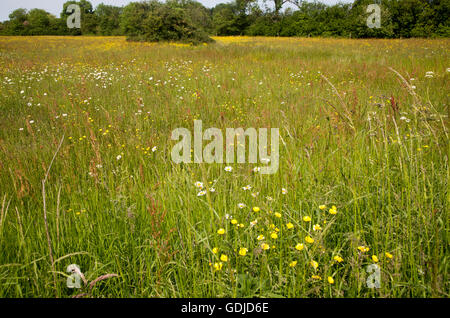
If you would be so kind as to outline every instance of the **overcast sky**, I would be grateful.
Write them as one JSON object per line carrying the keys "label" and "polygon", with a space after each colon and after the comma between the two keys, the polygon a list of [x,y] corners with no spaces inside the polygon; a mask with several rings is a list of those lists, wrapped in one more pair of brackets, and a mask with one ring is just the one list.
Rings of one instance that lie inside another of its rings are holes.
{"label": "overcast sky", "polygon": [[[43,9],[53,14],[58,18],[62,10],[63,4],[68,0],[0,0],[0,21],[4,21],[9,19],[9,14],[14,10],[18,8],[32,9],[35,8]],[[127,4],[133,1],[131,0],[89,0],[94,7],[101,3],[118,6],[122,6]],[[196,0],[209,8],[213,7],[219,3],[226,3],[231,1],[229,0]],[[353,2],[350,0],[322,0],[319,2],[330,4],[334,4],[340,2]],[[132,0],[138,2],[139,0]]]}

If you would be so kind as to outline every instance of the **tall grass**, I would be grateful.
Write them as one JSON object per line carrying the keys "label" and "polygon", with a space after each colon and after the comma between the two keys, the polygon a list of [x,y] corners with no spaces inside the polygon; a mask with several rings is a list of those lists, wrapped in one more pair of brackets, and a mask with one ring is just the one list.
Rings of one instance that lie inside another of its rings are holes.
{"label": "tall grass", "polygon": [[[216,38],[218,43],[199,47],[127,43],[124,38],[2,37],[0,43],[0,297],[261,297],[448,297],[448,177],[448,89],[449,71],[448,40],[354,40],[251,38]],[[172,130],[181,126],[192,130],[194,119],[202,119],[204,128],[280,127],[280,170],[272,176],[253,172],[254,164],[235,164],[229,173],[219,164],[174,164],[169,156],[174,143],[169,137]],[[80,290],[66,288],[69,264],[78,264],[85,278]],[[375,262],[381,268],[381,287],[367,288],[367,266]],[[195,182],[203,182],[208,194],[200,197]],[[245,256],[238,254],[242,247],[248,249]],[[314,243],[305,242],[306,235],[314,239]],[[333,205],[338,213],[329,213]]]}

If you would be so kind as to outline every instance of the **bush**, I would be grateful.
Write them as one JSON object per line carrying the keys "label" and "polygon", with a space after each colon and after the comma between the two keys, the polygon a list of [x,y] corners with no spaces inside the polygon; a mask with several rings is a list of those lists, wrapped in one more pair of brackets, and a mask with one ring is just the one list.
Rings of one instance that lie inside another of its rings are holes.
{"label": "bush", "polygon": [[[127,40],[132,41],[161,42],[160,41],[188,43],[196,45],[203,43],[214,42],[205,32],[193,24],[186,14],[184,9],[153,1],[149,3],[140,3],[142,4],[132,3],[124,9],[123,24],[124,32],[127,36]],[[135,19],[136,15],[142,17],[137,26]]]}

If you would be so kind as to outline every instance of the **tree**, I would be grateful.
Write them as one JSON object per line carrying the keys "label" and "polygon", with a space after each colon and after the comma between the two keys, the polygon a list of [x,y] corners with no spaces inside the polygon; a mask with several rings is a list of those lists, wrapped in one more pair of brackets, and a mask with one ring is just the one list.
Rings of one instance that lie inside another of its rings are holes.
{"label": "tree", "polygon": [[148,41],[152,42],[169,41],[196,44],[213,41],[204,31],[194,25],[187,15],[184,9],[179,7],[175,7],[169,4],[164,4],[155,0],[144,3],[132,3],[125,7],[122,19],[122,26],[128,40],[135,41]]}

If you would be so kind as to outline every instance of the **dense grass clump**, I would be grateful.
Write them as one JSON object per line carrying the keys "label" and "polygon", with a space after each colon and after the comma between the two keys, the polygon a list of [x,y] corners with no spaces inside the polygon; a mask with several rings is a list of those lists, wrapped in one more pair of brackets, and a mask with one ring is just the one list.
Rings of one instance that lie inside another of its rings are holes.
{"label": "dense grass clump", "polygon": [[[218,38],[215,44],[195,46],[166,43],[129,43],[122,37],[38,37],[34,38],[2,37],[0,47],[0,297],[69,297],[82,294],[94,297],[448,297],[449,164],[448,123],[449,40],[366,40],[232,37]],[[204,128],[280,128],[280,168],[275,175],[260,175],[259,164],[175,164],[171,159],[171,131],[178,127],[192,129],[195,119],[202,119]],[[72,264],[78,265],[84,277],[79,290],[66,287]],[[380,269],[380,288],[370,288],[367,283],[373,263]]]}

